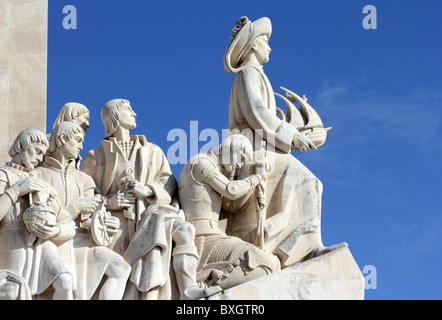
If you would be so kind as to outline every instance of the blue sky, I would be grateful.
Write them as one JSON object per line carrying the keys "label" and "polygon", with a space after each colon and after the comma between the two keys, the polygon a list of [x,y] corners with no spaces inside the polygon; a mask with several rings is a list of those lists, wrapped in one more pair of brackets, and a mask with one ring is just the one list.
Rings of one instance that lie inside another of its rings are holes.
{"label": "blue sky", "polygon": [[[272,19],[273,33],[269,43],[273,50],[265,70],[275,90],[282,86],[309,98],[309,102],[320,114],[326,126],[332,126],[327,143],[318,150],[305,153],[294,153],[324,184],[322,215],[322,234],[325,245],[347,242],[354,257],[361,269],[371,264],[377,269],[377,289],[366,290],[366,299],[441,299],[442,227],[442,210],[440,205],[442,144],[441,140],[442,98],[442,37],[441,2],[437,0],[403,0],[375,1],[371,0],[253,1],[158,1],[49,0],[48,103],[47,125],[49,130],[63,104],[70,101],[81,102],[91,110],[91,128],[87,133],[82,155],[99,144],[105,133],[99,114],[105,102],[114,98],[129,98],[137,115],[138,126],[134,133],[143,134],[166,152],[176,142],[166,139],[171,130],[178,129],[188,133],[188,145],[197,146],[196,151],[207,143],[201,139],[190,139],[191,121],[198,121],[198,133],[211,128],[220,134],[228,125],[228,101],[234,77],[223,70],[222,58],[229,42],[230,30],[241,16],[248,16],[252,21],[264,16]],[[377,30],[365,30],[362,24],[365,14],[361,11],[365,5],[374,5],[377,10]],[[64,30],[63,25],[63,7],[72,4],[77,10],[77,30]],[[174,173],[178,178],[182,164],[171,166]],[[282,100],[277,105],[283,109]]]}

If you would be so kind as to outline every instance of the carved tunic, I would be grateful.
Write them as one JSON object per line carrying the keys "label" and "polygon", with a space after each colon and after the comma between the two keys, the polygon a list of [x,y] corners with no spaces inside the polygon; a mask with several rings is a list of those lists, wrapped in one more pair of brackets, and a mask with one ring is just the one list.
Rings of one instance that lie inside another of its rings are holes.
{"label": "carved tunic", "polygon": [[[60,253],[58,246],[63,246],[66,241],[46,240],[38,239],[30,248],[27,244],[27,240],[30,234],[26,228],[23,221],[23,213],[29,206],[29,195],[19,198],[11,207],[8,213],[0,222],[0,269],[8,269],[22,277],[26,280],[30,288],[32,295],[42,294],[53,282],[60,274],[69,273],[75,278],[75,272],[70,262],[65,260],[65,256]],[[11,163],[9,163],[0,169],[0,193],[3,197],[8,193],[7,189],[11,187],[21,179],[31,175],[22,167]],[[33,197],[33,201],[46,201],[47,197],[51,194],[58,197],[56,191],[47,184],[45,188]],[[57,222],[62,223],[70,220],[65,211],[61,210],[57,210]]]}
{"label": "carved tunic", "polygon": [[[171,171],[168,161],[161,149],[154,144],[147,142],[145,136],[131,136],[132,148],[121,148],[114,137],[102,140],[102,145],[90,151],[85,158],[81,170],[89,175],[94,179],[96,186],[96,192],[106,196],[110,196],[124,189],[121,182],[124,177],[132,177],[141,183],[150,187],[154,194],[147,198],[137,200],[135,206],[129,210],[119,210],[110,212],[115,216],[119,218],[121,223],[121,230],[114,236],[114,240],[110,247],[116,252],[121,254],[132,267],[130,281],[142,292],[147,292],[156,287],[161,287],[162,294],[166,298],[170,293],[169,273],[172,250],[172,236],[175,231],[174,226],[174,221],[183,219],[180,215],[176,214],[165,215],[156,213],[143,215],[148,207],[154,204],[163,205],[170,205],[176,193],[176,180]],[[163,254],[160,259],[153,261],[149,259],[149,253],[156,247],[161,248]],[[131,223],[130,219],[134,219],[136,231],[131,241],[129,241],[128,224]],[[142,233],[149,233],[148,240]],[[127,212],[132,210],[133,215],[129,216]],[[144,240],[148,242],[141,245]]]}
{"label": "carved tunic", "polygon": [[[76,169],[76,161],[70,161],[66,168],[62,168],[60,163],[54,158],[49,156],[45,156],[44,161],[41,165],[35,169],[35,172],[38,177],[50,184],[53,188],[57,190],[62,205],[69,213],[74,221],[79,216],[78,201],[86,196],[94,196],[95,184],[92,178],[86,174]],[[82,219],[86,219],[90,217],[85,217]],[[77,225],[80,225],[77,220]]]}
{"label": "carved tunic", "polygon": [[[81,170],[91,176],[96,184],[96,193],[106,196],[110,196],[124,190],[124,188],[121,182],[125,177],[132,177],[141,183],[150,187],[155,194],[150,197],[138,201],[133,209],[135,215],[136,223],[139,221],[141,215],[150,204],[170,204],[174,196],[176,189],[176,181],[171,172],[169,164],[162,150],[157,146],[151,143],[147,142],[145,136],[132,136],[133,145],[129,154],[122,150],[114,138],[111,138],[102,140],[102,145],[88,152],[84,160]],[[113,215],[120,218],[121,226],[121,230],[118,234],[114,236],[114,240],[110,247],[118,253],[122,253],[127,248],[128,242],[127,243],[128,225],[123,210],[112,211]]]}
{"label": "carved tunic", "polygon": [[[277,149],[285,153],[289,153],[291,149],[291,144],[297,130],[284,121],[278,118],[276,114],[276,104],[273,89],[267,77],[263,71],[262,67],[249,66],[244,68],[237,74],[234,82],[232,88],[229,106],[229,130],[239,129],[239,131],[248,130],[261,130],[256,132],[259,136],[263,136],[266,141]],[[253,146],[255,141],[251,141]]]}
{"label": "carved tunic", "polygon": [[89,230],[81,227],[86,220],[90,219],[91,215],[80,215],[78,204],[80,199],[94,195],[95,184],[92,178],[86,174],[76,169],[76,161],[70,161],[66,168],[62,168],[61,164],[55,159],[46,155],[44,161],[41,166],[35,169],[36,175],[42,180],[47,182],[58,191],[62,205],[75,221],[77,225],[76,234],[73,240],[73,247],[75,258],[75,262],[77,277],[78,300],[90,300],[98,287],[104,275],[106,269],[110,261],[120,259],[122,260],[120,255],[105,247],[100,247],[94,242]]}

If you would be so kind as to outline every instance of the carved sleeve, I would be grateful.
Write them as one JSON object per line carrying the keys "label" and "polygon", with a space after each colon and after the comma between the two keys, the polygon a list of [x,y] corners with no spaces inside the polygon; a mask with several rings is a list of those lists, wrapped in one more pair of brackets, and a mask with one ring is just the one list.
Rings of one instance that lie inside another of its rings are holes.
{"label": "carved sleeve", "polygon": [[[264,99],[261,90],[265,90],[266,83],[258,71],[255,68],[251,67],[242,70],[238,75],[237,91],[239,96],[240,107],[250,127],[255,130],[261,130],[265,140],[270,144],[282,151],[288,153],[291,149],[292,142],[297,130],[285,121],[278,118],[276,112],[272,112],[270,107]],[[270,86],[268,94],[274,94]]]}
{"label": "carved sleeve", "polygon": [[207,184],[208,185],[217,192],[228,199],[235,200],[246,195],[251,191],[262,181],[263,177],[262,175],[254,174],[242,180],[229,181],[218,169],[214,164],[209,161],[201,158],[192,168],[192,173],[195,180],[203,184]]}

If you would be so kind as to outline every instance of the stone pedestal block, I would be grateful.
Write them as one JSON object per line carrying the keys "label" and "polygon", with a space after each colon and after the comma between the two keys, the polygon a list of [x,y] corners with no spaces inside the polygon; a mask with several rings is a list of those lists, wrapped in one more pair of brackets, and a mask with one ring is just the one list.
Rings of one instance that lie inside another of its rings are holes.
{"label": "stone pedestal block", "polygon": [[209,298],[211,300],[363,300],[365,280],[348,247],[344,247],[307,261],[293,266],[263,278],[258,279],[224,291]]}

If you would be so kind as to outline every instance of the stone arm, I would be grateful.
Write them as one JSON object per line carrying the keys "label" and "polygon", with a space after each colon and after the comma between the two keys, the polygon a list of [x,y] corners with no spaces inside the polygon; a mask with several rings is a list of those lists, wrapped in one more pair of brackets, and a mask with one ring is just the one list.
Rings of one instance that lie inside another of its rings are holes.
{"label": "stone arm", "polygon": [[198,182],[209,185],[211,188],[224,197],[230,200],[236,200],[249,194],[263,180],[264,176],[259,174],[254,174],[242,180],[237,180],[231,181],[224,176],[213,164],[208,161],[202,160],[201,159],[199,163],[194,165],[192,169],[193,176]]}
{"label": "stone arm", "polygon": [[[285,121],[278,118],[276,111],[272,112],[263,97],[260,89],[263,85],[263,80],[261,74],[254,67],[244,69],[236,76],[238,77],[236,86],[240,107],[243,114],[249,126],[254,129],[257,134],[263,136],[267,143],[272,145],[277,149],[286,153],[290,153],[293,141],[300,135],[298,130]],[[272,90],[269,94],[273,94]]]}
{"label": "stone arm", "polygon": [[[99,204],[97,200],[100,199],[99,195],[95,195],[94,188],[91,188],[83,192],[83,198],[79,201],[82,201],[89,200],[90,204],[88,205],[94,208],[94,209],[87,210],[83,210],[82,212],[81,208],[77,208],[78,215],[77,219],[79,220],[79,226],[82,228],[89,229],[91,225],[91,218],[93,214],[97,209]],[[81,207],[81,206],[80,202],[77,206],[77,207]]]}
{"label": "stone arm", "polygon": [[54,199],[51,204],[57,214],[57,221],[59,229],[58,234],[49,236],[51,239],[61,241],[69,240],[75,237],[76,231],[76,225],[69,212],[64,209],[56,192],[56,190],[49,186],[47,186],[49,189],[49,193],[53,195]]}
{"label": "stone arm", "polygon": [[101,180],[100,180],[104,173],[103,167],[103,162],[104,160],[101,153],[97,150],[93,149],[88,152],[84,160],[80,170],[90,176],[94,180],[95,186],[95,193],[99,194],[103,194],[103,190],[101,188]]}
{"label": "stone arm", "polygon": [[75,237],[76,233],[75,229],[76,225],[74,221],[72,220],[67,220],[67,221],[60,223],[59,224],[60,232],[56,236],[51,239],[55,240],[69,240]]}
{"label": "stone arm", "polygon": [[153,174],[148,176],[146,181],[143,183],[132,178],[127,178],[124,182],[125,188],[125,192],[132,194],[139,199],[142,199],[146,201],[148,205],[161,204],[169,205],[176,196],[177,182],[170,169],[170,166],[164,154],[161,149],[157,148],[152,154],[151,163],[149,164],[146,163],[145,166],[149,166],[151,171]]}
{"label": "stone arm", "polygon": [[11,207],[18,201],[19,197],[23,196],[29,193],[39,191],[44,187],[38,180],[31,178],[27,177],[23,178],[15,183],[14,185],[10,186],[9,185],[8,179],[3,171],[0,171],[0,221],[5,217]]}
{"label": "stone arm", "polygon": [[7,187],[7,182],[2,180],[1,181],[1,176],[0,179],[0,195],[1,193],[0,200],[0,221],[4,218],[10,209],[15,203],[18,199],[17,195],[16,194],[12,189]]}
{"label": "stone arm", "polygon": [[162,150],[158,148],[158,151],[156,157],[157,161],[160,165],[158,168],[157,173],[153,182],[146,184],[152,191],[152,195],[149,196],[147,200],[150,204],[170,204],[176,196],[177,187],[177,183],[176,179],[172,173],[170,167],[169,163],[167,159]]}

